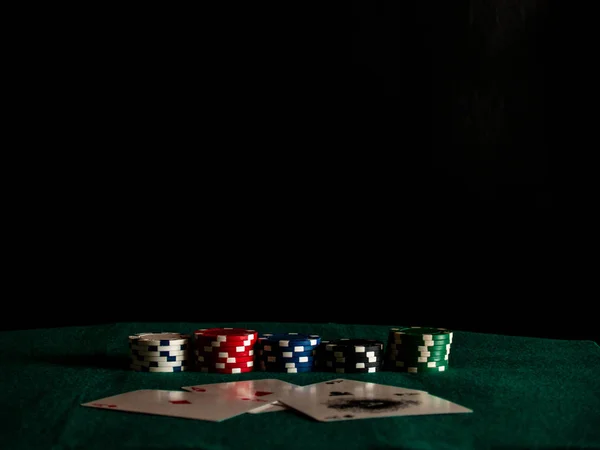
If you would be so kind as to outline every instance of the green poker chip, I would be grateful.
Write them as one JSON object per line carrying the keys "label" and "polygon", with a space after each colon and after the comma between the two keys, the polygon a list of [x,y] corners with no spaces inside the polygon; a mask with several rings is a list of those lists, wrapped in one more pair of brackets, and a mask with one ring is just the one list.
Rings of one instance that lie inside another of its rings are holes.
{"label": "green poker chip", "polygon": [[434,341],[447,341],[451,342],[453,337],[453,333],[451,330],[443,328],[425,327],[401,327],[397,328],[391,328],[389,331],[390,338],[397,338],[411,340]]}
{"label": "green poker chip", "polygon": [[388,360],[388,365],[391,367],[405,368],[410,367],[415,367],[421,369],[434,368],[442,366],[448,366],[448,360],[434,361],[425,362],[405,361],[397,361],[399,360],[394,361]]}
{"label": "green poker chip", "polygon": [[420,363],[437,362],[444,363],[449,361],[449,355],[445,355],[432,357],[418,356],[394,355],[389,355],[387,360],[393,362],[397,361],[401,361],[409,364],[412,363]]}
{"label": "green poker chip", "polygon": [[445,372],[449,370],[448,366],[442,366],[431,368],[421,368],[413,366],[407,367],[395,367],[388,369],[394,372],[418,373],[434,373]]}

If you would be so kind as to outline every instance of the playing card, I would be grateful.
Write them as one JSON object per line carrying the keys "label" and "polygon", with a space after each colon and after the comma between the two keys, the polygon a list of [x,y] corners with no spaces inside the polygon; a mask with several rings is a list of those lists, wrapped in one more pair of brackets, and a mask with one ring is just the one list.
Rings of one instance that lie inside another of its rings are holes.
{"label": "playing card", "polygon": [[219,422],[246,412],[263,405],[269,404],[268,400],[257,397],[243,399],[239,398],[220,396],[215,394],[202,396],[189,392],[161,390],[137,390],[81,404],[83,406],[113,410],[151,414]]}
{"label": "playing card", "polygon": [[424,391],[351,380],[336,379],[307,386],[298,386],[278,396],[279,400],[284,404],[316,419],[323,422],[372,418],[434,414],[465,413],[472,411],[459,405],[431,395]]}
{"label": "playing card", "polygon": [[185,390],[196,393],[209,395],[214,394],[231,398],[257,398],[266,400],[269,403],[265,405],[258,405],[257,408],[247,412],[255,414],[259,413],[280,411],[287,409],[284,405],[277,401],[277,395],[290,390],[296,385],[276,379],[261,379],[259,380],[248,380],[231,382],[207,384],[181,387]]}

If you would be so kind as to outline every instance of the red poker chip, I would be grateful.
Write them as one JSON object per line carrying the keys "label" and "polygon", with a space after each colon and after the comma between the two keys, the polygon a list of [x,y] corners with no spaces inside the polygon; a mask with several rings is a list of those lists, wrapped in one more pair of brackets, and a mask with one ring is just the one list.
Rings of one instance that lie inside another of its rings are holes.
{"label": "red poker chip", "polygon": [[219,369],[212,367],[205,367],[201,366],[196,369],[201,372],[212,373],[232,374],[241,373],[246,373],[254,371],[254,367],[237,368],[233,368]]}
{"label": "red poker chip", "polygon": [[255,351],[254,347],[250,346],[223,347],[215,347],[207,345],[201,345],[199,344],[194,347],[194,351],[198,353],[216,354],[217,353],[229,353],[224,357],[241,356],[248,356],[253,355]]}
{"label": "red poker chip", "polygon": [[240,368],[246,368],[254,366],[254,361],[248,361],[244,362],[233,363],[213,362],[198,362],[195,364],[199,367],[206,367],[219,369]]}
{"label": "red poker chip", "polygon": [[235,347],[242,346],[249,347],[253,347],[256,341],[248,340],[224,341],[216,341],[211,338],[200,337],[196,337],[195,342],[197,346],[209,346],[223,348]]}
{"label": "red poker chip", "polygon": [[211,340],[222,342],[241,341],[249,340],[255,342],[258,336],[258,332],[255,330],[240,328],[209,328],[207,329],[200,329],[195,331],[194,334],[197,337],[205,337]]}
{"label": "red poker chip", "polygon": [[242,357],[253,356],[255,355],[254,350],[250,348],[246,347],[242,347],[238,352],[239,348],[229,348],[207,347],[202,347],[194,350],[194,354],[199,355],[209,356],[217,358]]}
{"label": "red poker chip", "polygon": [[218,363],[244,363],[250,361],[254,361],[255,357],[253,356],[228,357],[224,358],[215,357],[209,354],[199,354],[196,356],[196,360],[201,363],[209,364]]}

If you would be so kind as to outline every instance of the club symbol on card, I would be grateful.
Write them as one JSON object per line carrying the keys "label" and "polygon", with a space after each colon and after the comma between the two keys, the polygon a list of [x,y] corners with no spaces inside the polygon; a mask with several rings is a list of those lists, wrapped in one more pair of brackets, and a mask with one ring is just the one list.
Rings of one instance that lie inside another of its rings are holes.
{"label": "club symbol on card", "polygon": [[333,391],[329,393],[329,396],[340,396],[349,395],[353,395],[352,393],[348,392],[337,391]]}
{"label": "club symbol on card", "polygon": [[93,403],[92,406],[105,407],[112,408],[116,408],[117,406],[118,405],[112,404],[107,404],[97,403]]}
{"label": "club symbol on card", "polygon": [[334,384],[341,383],[344,381],[342,380],[331,380],[333,381],[329,381],[324,384]]}
{"label": "club symbol on card", "polygon": [[171,400],[170,403],[178,405],[185,404],[190,404],[192,403],[187,400]]}

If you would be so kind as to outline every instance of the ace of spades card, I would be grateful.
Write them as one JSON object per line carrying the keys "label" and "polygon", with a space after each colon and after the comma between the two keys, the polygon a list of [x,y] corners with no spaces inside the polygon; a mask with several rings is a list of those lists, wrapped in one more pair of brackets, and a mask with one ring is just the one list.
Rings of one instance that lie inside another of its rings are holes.
{"label": "ace of spades card", "polygon": [[419,390],[344,379],[337,379],[306,386],[298,386],[286,392],[278,398],[282,403],[322,422],[375,418],[434,414],[468,413],[472,410]]}

